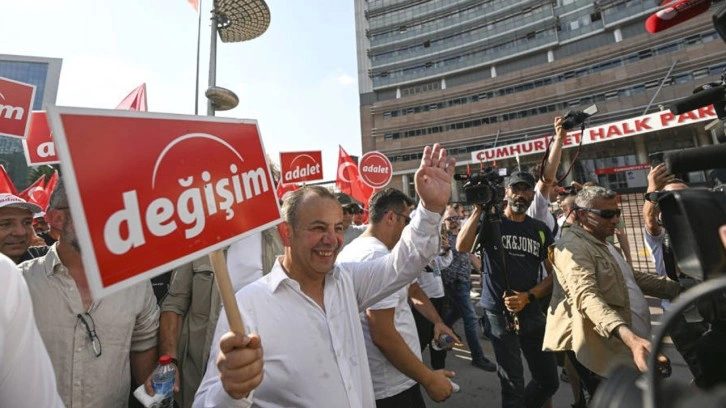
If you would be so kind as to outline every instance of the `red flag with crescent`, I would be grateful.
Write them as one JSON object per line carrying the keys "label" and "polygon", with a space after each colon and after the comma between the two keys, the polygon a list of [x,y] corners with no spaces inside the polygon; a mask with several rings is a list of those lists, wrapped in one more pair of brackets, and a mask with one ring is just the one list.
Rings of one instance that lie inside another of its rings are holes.
{"label": "red flag with crescent", "polygon": [[0,165],[0,193],[9,193],[17,196],[18,194],[17,190],[9,175],[7,173],[4,166]]}
{"label": "red flag with crescent", "polygon": [[338,168],[336,176],[336,187],[342,192],[349,195],[358,201],[363,203],[366,208],[373,191],[373,189],[361,181],[357,163],[353,160],[341,146],[339,146],[339,155]]}

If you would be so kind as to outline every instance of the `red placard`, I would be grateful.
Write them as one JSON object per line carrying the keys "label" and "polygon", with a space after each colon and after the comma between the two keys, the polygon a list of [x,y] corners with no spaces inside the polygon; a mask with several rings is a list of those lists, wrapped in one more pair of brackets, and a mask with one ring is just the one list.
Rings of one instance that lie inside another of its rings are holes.
{"label": "red placard", "polygon": [[141,112],[50,107],[49,114],[64,177],[75,228],[82,251],[84,265],[93,296],[98,297],[170,270],[212,251],[226,246],[246,235],[277,224],[280,216],[275,190],[256,122],[208,117],[155,114]]}
{"label": "red placard", "polygon": [[36,87],[32,85],[27,84],[0,77],[0,135],[22,138],[26,137],[27,124],[34,101]]}
{"label": "red placard", "polygon": [[307,151],[303,152],[280,152],[281,173],[282,183],[286,184],[323,179],[322,170],[322,151]]}
{"label": "red placard", "polygon": [[33,111],[30,117],[27,136],[23,141],[24,151],[27,164],[30,166],[45,164],[54,164],[59,162],[55,149],[55,145],[45,111]]}
{"label": "red placard", "polygon": [[377,151],[372,151],[363,155],[359,163],[359,170],[362,181],[372,188],[381,188],[388,184],[392,177],[392,166],[388,158],[383,154]]}

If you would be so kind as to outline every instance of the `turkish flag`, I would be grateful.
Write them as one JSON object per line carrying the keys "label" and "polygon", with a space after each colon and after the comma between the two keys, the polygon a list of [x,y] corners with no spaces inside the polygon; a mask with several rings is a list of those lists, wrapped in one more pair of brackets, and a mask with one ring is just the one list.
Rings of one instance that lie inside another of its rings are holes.
{"label": "turkish flag", "polygon": [[190,5],[192,5],[193,8],[194,6],[195,11],[199,12],[199,0],[187,0]]}
{"label": "turkish flag", "polygon": [[49,204],[49,200],[51,195],[55,188],[58,182],[59,176],[56,170],[45,185],[44,191],[42,195],[37,195],[37,204],[46,212]]}
{"label": "turkish flag", "polygon": [[290,183],[286,184],[281,181],[278,184],[276,192],[277,194],[278,200],[283,200],[286,194],[293,192],[299,189],[298,185],[294,183]]}
{"label": "turkish flag", "polygon": [[373,189],[361,181],[358,166],[342,147],[343,146],[339,146],[339,155],[338,168],[336,176],[336,187],[342,192],[349,195],[363,204],[367,208],[369,199],[373,192]]}
{"label": "turkish flag", "polygon": [[45,188],[45,176],[43,175],[34,182],[24,190],[17,194],[18,197],[28,202],[37,204],[35,197],[41,195]]}
{"label": "turkish flag", "polygon": [[17,196],[18,194],[17,190],[13,183],[11,179],[5,170],[4,166],[0,165],[0,193],[9,193]]}
{"label": "turkish flag", "polygon": [[146,85],[144,83],[135,89],[121,101],[119,105],[114,109],[123,110],[131,110],[147,112]]}

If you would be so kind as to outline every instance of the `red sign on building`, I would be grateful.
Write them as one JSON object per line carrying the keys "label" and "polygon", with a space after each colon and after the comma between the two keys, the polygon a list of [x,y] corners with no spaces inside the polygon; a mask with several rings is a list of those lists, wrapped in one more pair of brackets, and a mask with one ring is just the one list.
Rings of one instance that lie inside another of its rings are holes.
{"label": "red sign on building", "polygon": [[117,111],[50,107],[49,112],[75,226],[89,283],[94,297],[100,297],[113,291],[150,278],[229,244],[243,236],[277,224],[280,216],[275,190],[256,122],[230,119]]}
{"label": "red sign on building", "polygon": [[55,145],[52,138],[52,135],[45,111],[33,111],[30,117],[27,136],[23,141],[24,150],[27,164],[30,166],[45,164],[54,164],[59,162],[55,149]]}
{"label": "red sign on building", "polygon": [[35,86],[0,77],[0,135],[22,138],[26,137],[27,125],[28,119],[30,115],[34,100],[35,92]]}
{"label": "red sign on building", "polygon": [[305,152],[280,152],[281,174],[282,182],[285,184],[316,180],[323,180],[322,167],[322,151],[307,151]]}
{"label": "red sign on building", "polygon": [[363,155],[359,163],[359,170],[362,181],[373,188],[381,188],[387,185],[390,181],[392,177],[392,166],[388,158],[383,154],[377,151],[372,151]]}

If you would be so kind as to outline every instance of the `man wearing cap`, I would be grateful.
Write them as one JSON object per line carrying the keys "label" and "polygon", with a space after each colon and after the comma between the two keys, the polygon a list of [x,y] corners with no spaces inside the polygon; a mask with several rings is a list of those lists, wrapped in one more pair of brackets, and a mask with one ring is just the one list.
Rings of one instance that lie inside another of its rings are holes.
{"label": "man wearing cap", "polygon": [[[540,279],[540,264],[544,261],[549,273],[551,266],[546,260],[547,249],[553,242],[551,229],[541,221],[532,218],[525,213],[533,200],[535,181],[531,174],[523,172],[513,172],[506,189],[507,205],[503,212],[499,225],[501,236],[495,236],[494,224],[486,218],[481,227],[477,224],[483,212],[482,205],[476,205],[471,216],[464,225],[457,237],[456,250],[464,253],[472,249],[477,233],[482,234],[482,245],[489,272],[482,274],[482,304],[488,324],[486,334],[491,340],[497,362],[501,368],[498,373],[502,387],[502,407],[541,407],[558,389],[557,365],[553,353],[542,351],[545,322],[538,300],[552,291],[552,276],[550,272],[545,279]],[[526,358],[532,379],[525,387],[521,354]],[[515,325],[515,315],[519,324]]]}
{"label": "man wearing cap", "polygon": [[358,212],[362,212],[363,210],[362,206],[355,201],[354,201],[352,197],[344,193],[336,193],[335,195],[343,209],[344,246],[346,245],[366,231],[367,226],[363,225],[353,225],[353,215]]}
{"label": "man wearing cap", "polygon": [[33,227],[33,220],[34,214],[42,212],[41,208],[18,197],[10,194],[0,194],[0,252],[12,259],[16,264],[28,260],[44,255],[48,251],[48,247],[31,247],[31,243],[35,235]]}

